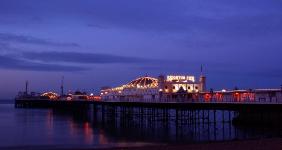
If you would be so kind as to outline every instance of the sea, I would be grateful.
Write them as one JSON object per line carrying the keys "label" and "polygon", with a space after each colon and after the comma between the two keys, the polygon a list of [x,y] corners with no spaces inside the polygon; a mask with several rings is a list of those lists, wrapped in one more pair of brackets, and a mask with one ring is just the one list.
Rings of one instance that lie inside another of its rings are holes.
{"label": "sea", "polygon": [[[96,118],[92,111],[82,111],[66,112],[55,109],[41,108],[14,108],[14,100],[0,100],[0,149],[40,149],[38,150],[65,148],[100,148],[123,147],[155,145],[178,144],[183,144],[207,142],[220,141],[226,141],[264,138],[281,137],[282,133],[281,127],[277,129],[262,127],[237,127],[229,122],[220,121],[216,123],[189,123],[176,126],[173,120],[166,123],[156,120],[149,120],[141,122],[133,119],[130,121],[122,121],[114,122],[110,120],[103,120]],[[219,114],[218,116],[223,116]]]}

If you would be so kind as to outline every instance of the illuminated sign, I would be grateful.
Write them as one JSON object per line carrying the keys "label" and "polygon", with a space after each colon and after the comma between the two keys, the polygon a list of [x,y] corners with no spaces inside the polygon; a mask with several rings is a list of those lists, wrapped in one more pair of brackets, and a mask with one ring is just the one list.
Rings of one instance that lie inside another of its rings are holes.
{"label": "illuminated sign", "polygon": [[174,80],[185,80],[186,78],[186,76],[167,76],[167,80],[171,81]]}
{"label": "illuminated sign", "polygon": [[187,76],[187,80],[194,82],[195,82],[195,77],[193,76]]}
{"label": "illuminated sign", "polygon": [[167,75],[167,80],[170,81],[190,81],[195,82],[195,77],[193,76],[177,76],[169,75],[168,77]]}

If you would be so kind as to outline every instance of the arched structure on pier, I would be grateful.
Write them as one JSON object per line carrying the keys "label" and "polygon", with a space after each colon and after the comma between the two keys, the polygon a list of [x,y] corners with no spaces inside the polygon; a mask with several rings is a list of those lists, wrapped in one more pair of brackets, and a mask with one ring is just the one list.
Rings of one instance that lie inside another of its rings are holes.
{"label": "arched structure on pier", "polygon": [[141,77],[136,79],[125,85],[125,87],[138,88],[154,88],[158,87],[158,79],[150,77],[146,77],[148,76],[144,77]]}
{"label": "arched structure on pier", "polygon": [[50,99],[58,99],[59,98],[59,94],[58,94],[54,92],[46,92],[40,95],[43,97],[48,97]]}

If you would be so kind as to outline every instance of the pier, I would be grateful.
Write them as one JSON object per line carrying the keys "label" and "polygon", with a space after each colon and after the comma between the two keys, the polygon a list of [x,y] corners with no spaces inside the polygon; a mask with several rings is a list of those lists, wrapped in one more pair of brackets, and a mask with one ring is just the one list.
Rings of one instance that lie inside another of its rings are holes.
{"label": "pier", "polygon": [[[109,128],[110,134],[115,133],[121,136],[125,134],[129,134],[127,128],[131,129],[139,135],[147,134],[153,137],[155,130],[162,134],[172,134],[176,136],[175,142],[184,137],[193,137],[186,141],[198,141],[229,140],[248,137],[247,133],[251,131],[249,134],[256,134],[261,132],[253,131],[259,128],[278,129],[273,131],[274,135],[282,135],[281,124],[282,126],[282,89],[273,89],[223,90],[220,91],[208,90],[201,91],[205,88],[205,77],[201,76],[199,84],[194,82],[194,78],[189,76],[185,77],[179,76],[168,76],[166,81],[163,76],[158,79],[147,77],[139,78],[125,85],[114,88],[106,88],[101,90],[101,95],[97,96],[79,91],[65,95],[52,92],[48,92],[38,95],[24,93],[15,99],[15,108],[50,108],[56,111],[61,111],[74,114],[77,118],[83,118],[89,115],[95,126],[99,125],[103,128]],[[241,132],[245,135],[240,135],[240,130],[247,128],[247,132]],[[160,137],[172,137],[165,135],[157,135]],[[184,132],[190,136],[183,136]],[[176,82],[175,78],[181,78]],[[251,135],[252,138],[257,135]]]}
{"label": "pier", "polygon": [[282,103],[274,102],[225,102],[142,102],[138,101],[134,102],[122,101],[71,101],[49,100],[22,100],[15,100],[15,107],[20,108],[51,108],[65,110],[83,111],[92,109],[95,114],[100,114],[103,121],[107,118],[116,119],[116,117],[120,117],[120,119],[138,118],[140,119],[148,117],[152,120],[162,120],[163,122],[167,122],[171,120],[175,121],[177,125],[184,122],[193,123],[197,122],[208,123],[215,123],[219,121],[224,122],[232,122],[239,125],[253,125],[260,126],[264,125],[269,126],[277,126],[281,125],[282,119]]}
{"label": "pier", "polygon": [[197,93],[175,93],[170,98],[148,99],[144,99],[137,97],[114,97],[110,99],[100,99],[94,96],[81,95],[81,93],[77,93],[70,98],[60,99],[60,97],[54,99],[57,95],[53,93],[45,93],[40,97],[19,97],[15,99],[15,107],[24,109],[43,108],[53,109],[54,112],[60,112],[70,114],[76,118],[82,119],[86,117],[93,122],[93,126],[104,129],[107,133],[119,137],[133,137],[142,140],[144,136],[151,142],[157,139],[156,142],[187,141],[193,142],[206,141],[216,141],[270,137],[269,133],[273,137],[282,135],[282,89],[261,89],[259,90],[214,91]]}
{"label": "pier", "polygon": [[126,120],[135,119],[157,121],[161,120],[162,122],[167,123],[173,120],[177,126],[186,123],[204,123],[231,122],[235,125],[252,126],[280,126],[282,121],[282,87],[279,89],[254,89],[240,90],[236,88],[233,90],[227,90],[215,91],[212,89],[206,90],[206,77],[201,75],[198,82],[194,76],[177,76],[169,75],[166,77],[162,75],[156,78],[146,76],[138,78],[124,85],[113,88],[106,87],[102,89],[99,96],[94,96],[94,94],[87,95],[87,93],[78,91],[64,95],[63,84],[62,79],[61,91],[61,95],[53,92],[48,92],[35,96],[32,94],[28,94],[27,82],[26,85],[26,92],[19,94],[15,101],[15,107],[20,108],[45,108],[52,108],[56,109],[81,111],[93,110],[93,114],[101,116],[102,121],[109,117],[112,120]]}

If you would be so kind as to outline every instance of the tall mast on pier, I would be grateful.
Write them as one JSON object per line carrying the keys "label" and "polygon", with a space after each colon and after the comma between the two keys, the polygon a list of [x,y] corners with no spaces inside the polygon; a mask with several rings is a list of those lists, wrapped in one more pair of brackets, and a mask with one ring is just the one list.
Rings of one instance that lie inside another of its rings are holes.
{"label": "tall mast on pier", "polygon": [[25,85],[25,95],[28,95],[28,84],[29,86],[28,80],[26,80]]}
{"label": "tall mast on pier", "polygon": [[64,94],[64,76],[62,76],[61,85],[61,96],[65,95]]}
{"label": "tall mast on pier", "polygon": [[199,81],[200,83],[200,90],[201,92],[205,92],[206,90],[206,78],[203,73],[203,66],[201,63],[201,73]]}
{"label": "tall mast on pier", "polygon": [[201,76],[203,76],[203,65],[201,63]]}

